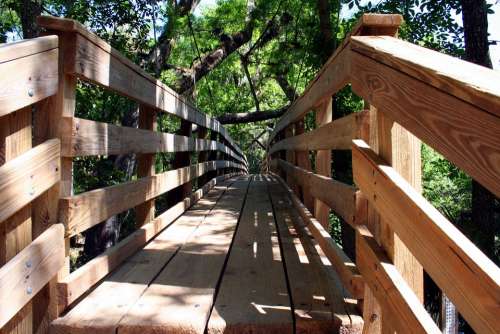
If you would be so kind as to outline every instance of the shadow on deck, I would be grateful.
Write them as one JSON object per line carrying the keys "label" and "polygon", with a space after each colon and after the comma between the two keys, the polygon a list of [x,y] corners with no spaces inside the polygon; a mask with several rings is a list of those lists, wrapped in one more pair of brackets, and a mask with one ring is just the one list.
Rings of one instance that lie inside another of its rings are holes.
{"label": "shadow on deck", "polygon": [[254,175],[230,179],[217,186],[189,210],[105,279],[92,291],[63,316],[52,323],[52,332],[77,333],[208,333],[304,333],[361,332],[362,318],[357,314],[355,301],[350,299],[329,262],[310,234],[281,184],[270,176]]}

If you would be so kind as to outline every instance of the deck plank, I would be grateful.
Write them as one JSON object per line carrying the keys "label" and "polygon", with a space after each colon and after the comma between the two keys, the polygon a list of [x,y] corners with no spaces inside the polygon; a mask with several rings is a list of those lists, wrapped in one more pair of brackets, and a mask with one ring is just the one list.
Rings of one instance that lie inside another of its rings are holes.
{"label": "deck plank", "polygon": [[209,334],[234,333],[293,333],[293,320],[287,286],[271,204],[268,195],[266,182],[262,177],[256,176],[250,186],[247,198],[216,301],[209,321],[207,330]]}
{"label": "deck plank", "polygon": [[212,307],[215,292],[236,227],[250,180],[246,177],[233,183],[228,189],[206,219],[192,235],[139,299],[128,311],[119,324],[118,333],[203,333]]}
{"label": "deck plank", "polygon": [[275,217],[279,233],[293,302],[296,325],[296,333],[361,333],[363,323],[362,319],[357,313],[353,304],[349,302],[340,281],[328,260],[317,244],[308,230],[304,227],[304,223],[292,203],[285,190],[277,180],[268,177],[269,191],[275,213]]}
{"label": "deck plank", "polygon": [[228,180],[213,189],[173,224],[160,234],[151,242],[122,265],[118,270],[113,273],[75,307],[63,317],[56,320],[52,323],[52,333],[115,333],[119,322],[130,308],[140,297],[154,278],[188,238],[199,226],[210,211],[215,205],[232,181]]}

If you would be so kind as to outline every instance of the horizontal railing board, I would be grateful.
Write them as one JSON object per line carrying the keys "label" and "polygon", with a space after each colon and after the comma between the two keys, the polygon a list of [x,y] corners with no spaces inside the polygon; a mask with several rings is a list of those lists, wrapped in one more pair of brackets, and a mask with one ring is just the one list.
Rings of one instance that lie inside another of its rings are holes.
{"label": "horizontal railing board", "polygon": [[357,265],[364,278],[366,283],[369,287],[382,307],[384,319],[386,316],[389,320],[384,322],[391,324],[391,327],[399,333],[432,333],[439,334],[441,332],[420,301],[395,266],[390,260],[387,255],[377,243],[375,239],[365,227],[358,226],[356,236],[356,243]]}
{"label": "horizontal railing board", "polygon": [[[17,58],[0,62],[0,97],[0,117],[30,105],[55,94],[58,88],[58,58],[57,37],[49,36],[48,40],[44,37],[26,42],[28,46],[24,46],[25,42],[4,45],[0,47],[0,58],[15,57]],[[12,53],[21,48],[19,57]],[[39,50],[44,50],[36,53],[30,53]],[[55,47],[47,49],[55,44]],[[9,51],[11,47],[14,51]]]}
{"label": "horizontal railing board", "polygon": [[281,150],[298,150],[302,151],[315,150],[351,150],[352,139],[360,138],[362,127],[368,122],[368,111],[364,111],[357,113],[353,113],[305,133],[291,137],[286,138],[274,144],[269,150],[269,155]]}
{"label": "horizontal railing board", "polygon": [[100,155],[112,155],[132,153],[180,152],[185,151],[194,151],[217,150],[227,154],[244,164],[245,162],[239,155],[235,153],[228,147],[215,141],[194,138],[173,134],[136,128],[121,126],[78,118],[69,118],[62,118],[62,155],[66,157],[70,157]]}
{"label": "horizontal railing board", "polygon": [[244,170],[244,166],[233,162],[225,161],[211,161],[177,169],[132,181],[86,192],[75,196],[62,198],[59,203],[60,215],[60,221],[66,225],[66,238],[84,231],[114,215],[136,206],[190,181],[210,171],[218,169],[232,167]]}
{"label": "horizontal railing board", "polygon": [[353,225],[356,208],[356,188],[338,181],[332,179],[328,177],[313,173],[283,160],[279,159],[278,160],[279,167],[294,178],[298,184],[305,188],[309,189],[311,196],[320,200],[327,205],[348,223]]}
{"label": "horizontal railing board", "polygon": [[232,147],[243,157],[243,153],[230,137],[226,129],[215,119],[200,112],[186,102],[182,97],[167,86],[146,72],[137,65],[125,57],[103,40],[88,30],[82,24],[73,20],[46,16],[42,16],[37,19],[39,25],[50,30],[72,32],[77,32],[75,61],[72,67],[66,67],[67,71],[114,90],[124,95],[163,111],[174,115],[222,134]]}
{"label": "horizontal railing board", "polygon": [[272,174],[281,184],[286,190],[294,205],[304,222],[304,227],[309,230],[333,266],[342,282],[353,298],[360,299],[364,299],[364,281],[357,268],[355,263],[349,258],[333,239],[328,231],[326,231],[319,221],[315,218],[305,206],[297,197],[283,180],[275,174]]}
{"label": "horizontal railing board", "polygon": [[58,139],[51,139],[33,148],[14,159],[9,161],[0,167],[0,224],[32,201],[60,180],[60,144]]}
{"label": "horizontal railing board", "polygon": [[389,36],[358,36],[351,39],[351,48],[357,52],[374,59],[431,85],[436,88],[472,104],[500,118],[500,72],[472,63]]}
{"label": "horizontal railing board", "polygon": [[499,170],[500,154],[499,136],[500,132],[500,118],[484,111],[445,92],[439,90],[428,83],[422,81],[356,52],[351,52],[352,85],[354,92],[365,99],[413,134],[432,147],[496,195],[500,197],[500,174]]}
{"label": "horizontal railing board", "polygon": [[236,175],[236,173],[232,173],[226,175],[214,178],[192,194],[157,217],[151,222],[144,225],[139,229],[115,245],[59,281],[57,285],[58,293],[58,302],[62,310],[67,308],[93,286],[115,269],[123,262],[140,249],[167,226],[174,221],[216,185],[225,179]]}
{"label": "horizontal railing board", "polygon": [[0,44],[0,64],[39,53],[50,50],[58,48],[58,37],[54,35],[50,36],[47,36],[24,40],[8,43]]}
{"label": "horizontal railing board", "polygon": [[13,317],[55,276],[64,263],[64,256],[65,252],[64,241],[64,227],[60,224],[55,224],[50,227],[30,244],[8,262],[0,268],[0,329]]}
{"label": "horizontal railing board", "polygon": [[467,321],[478,333],[495,333],[500,327],[499,307],[500,303],[500,269],[489,259],[466,237],[436,209],[428,202],[391,167],[378,156],[361,140],[354,140],[353,145],[353,172],[355,181],[370,202],[404,243],[436,283],[453,302]]}

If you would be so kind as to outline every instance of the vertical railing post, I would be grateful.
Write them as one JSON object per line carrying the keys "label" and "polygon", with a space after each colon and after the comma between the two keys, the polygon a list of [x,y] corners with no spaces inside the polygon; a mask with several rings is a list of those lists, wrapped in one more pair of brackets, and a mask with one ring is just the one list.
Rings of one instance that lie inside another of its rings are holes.
{"label": "vertical railing post", "polygon": [[[155,175],[155,161],[156,153],[151,153],[149,154],[139,154],[137,160],[137,177],[139,178]],[[157,113],[155,109],[140,104],[139,111],[139,117],[138,124],[139,128],[156,131],[157,127]],[[136,214],[136,226],[139,227],[153,220],[155,216],[155,200],[153,199],[145,202],[135,208]]]}
{"label": "vertical railing post", "polygon": [[[309,171],[313,170],[312,169],[311,162],[309,156],[309,151],[296,151],[296,156],[297,166]],[[310,212],[314,212],[314,200],[310,193],[309,189],[306,187],[301,187],[301,196],[299,196],[304,204],[309,210]],[[295,135],[299,135],[305,133],[305,126],[304,117],[295,123]]]}
{"label": "vertical railing post", "polygon": [[[291,150],[286,150],[285,157],[286,155],[286,161],[292,164],[293,165],[295,165],[296,161],[295,151]],[[289,187],[295,191],[297,191],[297,184],[293,176],[287,173],[286,178],[286,182],[288,183]],[[290,124],[285,128],[284,133],[285,138],[289,138],[294,136],[294,132],[295,126],[294,124]]]}
{"label": "vertical railing post", "polygon": [[[332,154],[331,150],[318,150],[316,154],[316,173],[326,176],[331,177],[331,164]],[[316,111],[316,126],[319,127],[332,121],[332,98],[328,98],[327,100],[323,101]],[[330,208],[319,199],[315,199],[314,204],[314,215],[326,230],[329,230],[329,216]]]}
{"label": "vertical railing post", "polygon": [[[209,159],[209,155],[210,151],[204,150],[205,151],[200,151],[198,155],[198,163],[202,163],[208,161]],[[204,127],[198,126],[198,138],[201,139],[207,139],[208,133],[208,129]],[[200,188],[204,185],[209,181],[207,172],[206,174],[202,175],[198,178],[198,188]]]}
{"label": "vertical railing post", "polygon": [[[0,165],[17,157],[32,148],[32,107],[28,106],[0,118]],[[28,246],[32,240],[31,204],[28,204],[9,218],[0,224],[0,266],[4,265],[18,253]],[[18,315],[9,321],[2,329],[2,333],[31,333],[33,312],[32,302],[28,302],[21,310]]]}
{"label": "vertical railing post", "polygon": [[[191,194],[192,186],[192,181],[190,181],[172,190],[168,194],[168,199],[169,206],[174,205],[185,198]],[[191,162],[191,152],[177,152],[172,165],[173,169],[176,169],[188,166],[190,166]],[[192,132],[192,123],[185,120],[181,120],[180,128],[176,134],[190,137]]]}

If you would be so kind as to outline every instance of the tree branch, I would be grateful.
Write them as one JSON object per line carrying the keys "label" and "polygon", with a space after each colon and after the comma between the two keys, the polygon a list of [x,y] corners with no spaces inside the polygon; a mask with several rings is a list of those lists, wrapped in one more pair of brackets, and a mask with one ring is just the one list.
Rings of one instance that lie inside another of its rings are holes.
{"label": "tree branch", "polygon": [[217,117],[217,120],[222,124],[236,124],[256,122],[277,118],[281,117],[285,113],[289,106],[284,107],[279,109],[273,110],[269,110],[257,112],[239,113],[230,113],[222,115]]}
{"label": "tree branch", "polygon": [[256,110],[258,112],[260,112],[260,106],[258,98],[253,82],[252,78],[248,69],[248,60],[242,55],[241,57],[240,55],[241,63],[243,68],[249,84],[252,95],[254,99]]}

